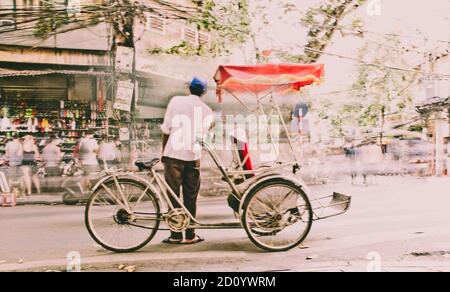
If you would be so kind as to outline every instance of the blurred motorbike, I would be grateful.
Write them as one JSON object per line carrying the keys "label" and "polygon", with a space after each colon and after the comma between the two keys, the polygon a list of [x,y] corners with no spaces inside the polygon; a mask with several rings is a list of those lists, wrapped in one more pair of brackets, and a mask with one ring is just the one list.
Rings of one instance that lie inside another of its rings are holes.
{"label": "blurred motorbike", "polygon": [[[64,158],[63,163],[61,176],[63,179],[61,186],[63,193],[62,199],[64,204],[69,205],[73,205],[85,203],[91,194],[91,190],[92,184],[95,180],[92,174],[85,176],[85,171],[83,167],[77,158]],[[48,176],[46,172],[45,163],[39,164],[39,169],[36,175],[42,178],[44,178]]]}

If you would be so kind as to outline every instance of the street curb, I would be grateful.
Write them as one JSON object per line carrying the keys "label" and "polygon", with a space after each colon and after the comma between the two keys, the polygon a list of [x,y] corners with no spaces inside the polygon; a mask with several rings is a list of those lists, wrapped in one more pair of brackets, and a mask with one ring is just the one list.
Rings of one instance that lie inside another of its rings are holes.
{"label": "street curb", "polygon": [[[17,198],[17,201],[16,206],[40,205],[59,205],[63,204],[62,195],[63,197],[64,193],[45,193],[47,194],[36,195],[32,195],[24,198],[22,197]],[[32,197],[37,197],[35,198]]]}
{"label": "street curb", "polygon": [[[92,269],[94,265],[96,269],[101,269],[118,267],[120,265],[134,265],[154,263],[163,263],[167,264],[171,262],[180,262],[180,261],[192,263],[201,262],[212,259],[217,260],[230,260],[237,259],[241,260],[247,257],[247,253],[243,252],[202,252],[199,256],[199,252],[183,252],[179,253],[162,253],[145,255],[141,253],[127,254],[112,254],[83,258],[81,258],[81,270]],[[31,262],[7,264],[0,264],[0,272],[23,272],[56,271],[66,271],[69,260],[67,259],[55,259],[51,260]]]}
{"label": "street curb", "polygon": [[57,205],[61,205],[65,204],[61,201],[32,201],[28,202],[17,202],[16,206],[27,206],[42,205],[53,206]]}

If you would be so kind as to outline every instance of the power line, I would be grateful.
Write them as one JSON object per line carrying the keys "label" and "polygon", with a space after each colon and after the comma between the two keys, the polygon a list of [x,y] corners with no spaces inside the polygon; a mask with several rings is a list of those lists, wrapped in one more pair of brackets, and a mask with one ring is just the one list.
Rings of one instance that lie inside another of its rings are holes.
{"label": "power line", "polygon": [[[393,70],[413,73],[417,73],[431,75],[445,77],[450,77],[450,75],[429,73],[417,70],[411,69],[402,68],[391,66],[381,65],[369,63],[359,59],[355,58],[327,52],[322,50],[314,49],[307,46],[304,46],[292,43],[295,46],[304,48],[306,52],[307,51],[335,57],[350,60],[369,66]],[[182,11],[182,10],[167,3],[163,1],[156,0],[156,2],[176,9],[178,11]],[[157,8],[147,6],[143,4],[141,8],[148,9],[152,11]],[[255,33],[255,35],[273,40],[273,38],[260,34]],[[181,19],[187,20],[188,18],[180,16],[177,16]],[[19,30],[23,30],[30,29],[28,26]],[[102,7],[102,6],[95,5],[94,7],[97,8]],[[90,19],[85,19],[79,21],[87,21]],[[79,27],[72,29],[74,30],[79,29]],[[74,21],[71,23],[76,23],[78,21]],[[91,13],[85,11],[83,13]],[[59,10],[62,11],[66,12],[66,10]],[[117,6],[122,7],[121,4]],[[37,21],[36,20],[34,20],[28,22]],[[54,34],[59,33],[58,31]]]}
{"label": "power line", "polygon": [[[445,40],[435,39],[424,37],[420,37],[416,36],[406,35],[391,33],[379,33],[364,29],[360,29],[354,30],[354,28],[350,28],[342,25],[338,25],[337,28],[349,30],[356,34],[367,33],[376,35],[381,36],[387,36],[405,38],[413,38],[417,40],[426,41],[432,41],[444,43],[449,44],[450,40]],[[340,20],[337,17],[319,9],[312,9],[319,13],[323,14],[328,17],[332,18],[336,20]],[[319,24],[317,24],[311,23],[307,24],[315,26]],[[305,16],[304,12],[298,11],[301,13]]]}
{"label": "power line", "polygon": [[[314,49],[304,45],[300,45],[296,43],[288,42],[284,42],[282,43],[294,45],[297,47],[302,48],[307,51],[313,52],[338,58],[343,59],[349,60],[360,63],[364,65],[386,69],[405,72],[415,73],[432,76],[450,78],[450,74],[446,74],[432,73],[427,72],[418,70],[403,68],[392,66],[384,65],[380,65],[366,62],[366,61],[355,58],[334,53],[327,52],[323,50]],[[257,35],[268,39],[274,41],[275,39],[266,35],[256,34]]]}

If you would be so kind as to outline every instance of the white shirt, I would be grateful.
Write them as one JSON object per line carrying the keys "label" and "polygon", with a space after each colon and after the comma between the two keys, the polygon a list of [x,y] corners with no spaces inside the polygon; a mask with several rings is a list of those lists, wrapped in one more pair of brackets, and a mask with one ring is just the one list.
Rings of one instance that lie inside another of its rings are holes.
{"label": "white shirt", "polygon": [[195,142],[199,138],[204,138],[211,126],[214,120],[213,110],[203,102],[200,97],[193,95],[189,96],[179,96],[173,97],[169,103],[165,114],[164,121],[161,127],[163,133],[169,136],[164,152],[163,156],[184,161],[193,161],[200,160],[202,148]]}
{"label": "white shirt", "polygon": [[116,160],[116,148],[114,143],[112,142],[104,142],[99,145],[98,156],[99,160],[109,161],[113,161]]}
{"label": "white shirt", "polygon": [[80,158],[82,165],[87,166],[97,166],[98,164],[97,155],[97,151],[99,147],[97,141],[94,139],[90,139],[83,138],[80,142]]}

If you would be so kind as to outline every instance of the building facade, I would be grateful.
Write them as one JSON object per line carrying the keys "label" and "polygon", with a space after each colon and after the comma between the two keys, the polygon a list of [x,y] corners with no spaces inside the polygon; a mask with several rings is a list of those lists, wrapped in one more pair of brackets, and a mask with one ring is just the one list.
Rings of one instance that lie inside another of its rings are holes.
{"label": "building facade", "polygon": [[450,135],[450,81],[448,76],[450,75],[450,57],[448,51],[439,55],[431,62],[421,69],[428,70],[436,75],[431,78],[427,78],[422,81],[422,89],[420,92],[422,99],[417,106],[417,110],[425,120],[426,128],[427,133],[434,145],[434,151],[435,155],[434,164],[434,175],[441,176],[449,172],[445,165],[446,156],[449,155],[446,151],[445,141]]}
{"label": "building facade", "polygon": [[[88,129],[94,129],[100,132],[107,132],[107,119],[104,108],[110,93],[110,53],[111,39],[108,25],[102,23],[91,27],[72,29],[43,38],[38,35],[37,27],[48,24],[43,22],[51,19],[39,19],[38,14],[47,2],[32,0],[0,0],[0,9],[9,15],[0,25],[0,105],[2,122],[0,129],[0,152],[2,152],[6,141],[14,136],[33,135],[42,147],[50,137],[57,136],[61,139],[64,153],[72,153],[78,141]],[[69,1],[55,1],[56,8],[66,7],[69,14]]]}
{"label": "building facade", "polygon": [[[44,38],[40,37],[36,30],[42,23],[27,20],[27,13],[32,16],[48,2],[36,0],[0,0],[0,10],[14,12],[0,23],[0,106],[3,116],[23,124],[30,115],[27,111],[41,123],[46,117],[55,122],[52,128],[58,128],[73,129],[79,131],[59,133],[62,135],[75,138],[83,134],[82,130],[91,127],[97,128],[106,127],[106,116],[111,116],[112,102],[115,98],[114,82],[111,74],[115,65],[112,50],[115,37],[111,25],[105,22],[92,26],[73,29],[70,24],[61,28],[63,30]],[[199,30],[187,20],[199,10],[194,2],[187,0],[156,1],[146,0],[140,2],[149,9],[145,13],[145,21],[136,17],[133,25],[137,87],[136,111],[138,119],[148,121],[159,121],[163,118],[166,106],[172,96],[187,94],[187,83],[195,76],[209,80],[211,88],[207,100],[211,106],[216,106],[216,102],[213,77],[218,66],[224,63],[241,62],[232,58],[210,58],[195,56],[180,56],[176,54],[152,54],[151,51],[158,48],[165,49],[184,44],[208,48],[214,43],[214,34]],[[51,3],[69,14],[77,12],[77,5],[94,5],[101,0],[55,0]],[[47,134],[43,136],[48,136],[53,132],[47,127]],[[71,140],[72,145],[76,142]]]}

